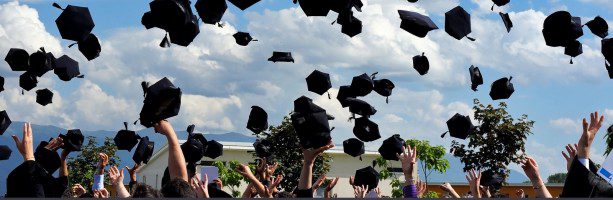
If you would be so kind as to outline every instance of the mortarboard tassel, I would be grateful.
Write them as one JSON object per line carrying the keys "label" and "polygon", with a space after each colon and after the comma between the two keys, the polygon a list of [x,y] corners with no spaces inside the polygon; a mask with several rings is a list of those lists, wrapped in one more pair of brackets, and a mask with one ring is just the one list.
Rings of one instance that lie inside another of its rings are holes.
{"label": "mortarboard tassel", "polygon": [[79,75],[75,77],[79,78],[84,78],[86,76],[84,75]]}
{"label": "mortarboard tassel", "polygon": [[389,97],[386,97],[386,104],[389,104]]}
{"label": "mortarboard tassel", "polygon": [[141,81],[141,86],[143,90],[144,93],[143,96],[146,97],[147,91],[149,87],[149,83],[145,81],[143,81],[142,83]]}
{"label": "mortarboard tassel", "polygon": [[250,41],[260,41],[257,39],[253,39]]}
{"label": "mortarboard tassel", "polygon": [[329,130],[332,131],[336,128],[334,127],[333,127]]}
{"label": "mortarboard tassel", "polygon": [[139,120],[138,118],[133,124],[136,125]]}
{"label": "mortarboard tassel", "polygon": [[124,122],[125,130],[128,130],[128,122]]}
{"label": "mortarboard tassel", "polygon": [[24,90],[22,88],[21,94],[24,95]]}
{"label": "mortarboard tassel", "polygon": [[467,36],[465,37],[472,41],[475,41],[477,39]]}
{"label": "mortarboard tassel", "polygon": [[441,136],[441,138],[444,138],[445,136],[449,131],[444,132]]}
{"label": "mortarboard tassel", "polygon": [[362,156],[359,156],[359,160],[362,161],[363,161]]}
{"label": "mortarboard tassel", "polygon": [[166,48],[170,47],[170,42],[168,37],[168,33],[166,33],[165,36],[159,46],[163,48]]}
{"label": "mortarboard tassel", "polygon": [[335,20],[330,24],[333,25],[335,24],[337,20]]}
{"label": "mortarboard tassel", "polygon": [[328,98],[331,99],[331,96],[329,92],[328,93]]}
{"label": "mortarboard tassel", "polygon": [[573,61],[573,57],[571,57],[570,62],[570,64],[574,64]]}
{"label": "mortarboard tassel", "polygon": [[76,44],[78,43],[76,42],[74,43],[73,43],[67,46],[70,48]]}
{"label": "mortarboard tassel", "polygon": [[64,10],[60,5],[55,2],[52,4],[52,6],[62,10]]}
{"label": "mortarboard tassel", "polygon": [[495,5],[494,3],[491,7],[491,10],[492,12]]}

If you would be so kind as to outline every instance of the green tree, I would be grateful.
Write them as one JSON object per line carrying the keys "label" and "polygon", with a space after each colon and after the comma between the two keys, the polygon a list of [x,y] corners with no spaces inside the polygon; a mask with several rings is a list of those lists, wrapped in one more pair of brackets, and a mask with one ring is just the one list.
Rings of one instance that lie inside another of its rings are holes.
{"label": "green tree", "polygon": [[392,189],[392,192],[391,197],[394,198],[401,198],[403,197],[403,193],[402,189],[403,185],[399,178],[396,174],[389,171],[389,169],[391,166],[391,162],[387,160],[386,160],[382,157],[380,156],[374,160],[375,164],[375,167],[379,168],[379,179],[381,180],[390,179],[391,181],[390,185]]}
{"label": "green tree", "polygon": [[[219,178],[222,182],[224,186],[228,186],[230,189],[232,194],[231,195],[236,198],[241,196],[241,192],[239,189],[241,183],[245,181],[242,175],[235,171],[235,170],[240,163],[238,161],[234,160],[235,161],[230,161],[226,163],[221,161],[217,161],[213,162],[213,166],[217,167],[218,168]],[[254,167],[249,166],[252,168]]]}
{"label": "green tree", "polygon": [[533,127],[534,121],[529,120],[526,114],[515,120],[507,111],[507,103],[501,102],[497,108],[491,105],[486,106],[480,103],[478,99],[474,99],[474,117],[481,126],[472,134],[467,137],[468,144],[462,144],[455,140],[452,142],[451,151],[454,156],[460,158],[461,162],[465,165],[463,169],[466,171],[473,169],[490,170],[503,176],[505,181],[511,171],[506,168],[511,163],[518,163],[525,158],[525,141],[528,135],[532,134],[531,129]]}
{"label": "green tree", "polygon": [[439,198],[439,194],[433,191],[428,191],[424,193],[422,197],[422,198],[429,199],[435,198]]}
{"label": "green tree", "polygon": [[604,137],[605,137],[606,144],[605,149],[604,155],[607,156],[608,156],[613,148],[613,125],[611,125],[607,130],[607,132]]}
{"label": "green tree", "polygon": [[[298,181],[302,167],[303,155],[296,132],[291,122],[290,118],[286,116],[280,125],[276,126],[271,126],[268,130],[258,134],[254,134],[257,138],[265,138],[271,141],[275,160],[279,165],[277,173],[285,174],[280,186],[287,191],[290,191],[297,186]],[[313,170],[314,179],[321,174],[327,173],[330,169],[330,163],[333,159],[328,155],[324,154],[316,158]]]}
{"label": "green tree", "polygon": [[[117,148],[111,138],[106,137],[102,146],[98,146],[95,136],[88,136],[86,139],[86,144],[82,146],[82,150],[77,156],[68,158],[69,180],[71,184],[81,184],[85,188],[90,188],[93,182],[93,178],[96,170],[99,159],[98,154],[103,152],[109,156],[109,166],[113,166],[120,163],[120,158],[115,155]],[[105,176],[105,184],[108,184],[108,176]]]}
{"label": "green tree", "polygon": [[428,184],[429,179],[428,178],[432,172],[445,173],[450,166],[449,161],[444,158],[446,151],[444,147],[440,145],[436,146],[431,146],[427,140],[421,140],[411,139],[406,141],[409,146],[417,148],[417,155],[419,166],[424,177],[424,181]]}
{"label": "green tree", "polygon": [[558,173],[550,175],[547,179],[547,183],[564,183],[566,179],[567,173]]}

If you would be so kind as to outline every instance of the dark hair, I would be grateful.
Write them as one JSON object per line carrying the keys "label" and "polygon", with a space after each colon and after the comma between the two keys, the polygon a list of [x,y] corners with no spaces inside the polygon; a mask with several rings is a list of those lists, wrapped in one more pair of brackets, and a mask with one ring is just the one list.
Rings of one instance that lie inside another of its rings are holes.
{"label": "dark hair", "polygon": [[278,192],[273,196],[276,198],[295,198],[295,197],[292,193],[284,191],[280,191],[282,192]]}
{"label": "dark hair", "polygon": [[196,198],[196,194],[194,190],[192,188],[187,181],[184,180],[179,178],[175,178],[167,182],[162,188],[161,193],[162,193],[164,197],[177,198]]}
{"label": "dark hair", "polygon": [[161,198],[162,196],[159,190],[156,189],[146,184],[142,183],[138,183],[134,186],[131,197],[134,198]]}

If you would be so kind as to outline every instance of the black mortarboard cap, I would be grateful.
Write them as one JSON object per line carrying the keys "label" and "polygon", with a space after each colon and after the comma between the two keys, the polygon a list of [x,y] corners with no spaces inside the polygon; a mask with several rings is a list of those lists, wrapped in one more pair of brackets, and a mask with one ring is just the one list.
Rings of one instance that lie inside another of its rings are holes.
{"label": "black mortarboard cap", "polygon": [[19,84],[21,88],[27,91],[29,91],[37,86],[37,82],[38,83],[36,75],[34,75],[30,72],[24,72],[20,77]]}
{"label": "black mortarboard cap", "polygon": [[601,52],[607,61],[611,64],[613,64],[613,38],[607,38],[609,39],[605,39],[601,40]]}
{"label": "black mortarboard cap", "polygon": [[190,44],[192,43],[196,36],[200,33],[198,20],[196,16],[194,15],[190,15],[189,21],[179,28],[170,30],[169,33],[171,43],[186,47]]}
{"label": "black mortarboard cap", "polygon": [[[472,32],[471,29],[471,25],[470,14],[464,10],[461,6],[458,6],[445,13],[445,31],[451,36],[459,40],[465,37]],[[470,37],[466,37],[469,39],[474,41],[474,39]]]}
{"label": "black mortarboard cap", "polygon": [[365,117],[362,117],[355,119],[355,124],[353,130],[354,135],[359,139],[362,141],[367,142],[371,142],[381,138],[381,137],[378,126],[375,122],[372,122],[369,118]]}
{"label": "black mortarboard cap", "polygon": [[583,53],[582,46],[582,44],[578,41],[573,41],[565,47],[565,55],[571,56],[571,60],[570,63],[573,64],[572,58],[577,56]]}
{"label": "black mortarboard cap", "polygon": [[493,170],[489,169],[490,170],[483,171],[482,174],[481,181],[480,185],[488,187],[491,189],[497,190],[501,188],[504,181],[504,177],[500,174],[494,172]]}
{"label": "black mortarboard cap", "polygon": [[419,0],[408,0],[408,2],[415,3]]}
{"label": "black mortarboard cap", "polygon": [[[143,18],[147,17],[151,17],[152,23],[156,27],[160,28],[167,31],[174,29],[180,28],[189,21],[190,16],[188,16],[191,12],[191,8],[187,2],[182,0],[154,0],[148,4],[151,10],[150,14],[144,14]],[[143,24],[147,27],[148,25]]]}
{"label": "black mortarboard cap", "polygon": [[598,16],[595,17],[595,18],[587,22],[585,25],[587,25],[591,32],[596,35],[603,39],[607,37],[608,35],[608,25],[606,21],[602,17]]}
{"label": "black mortarboard cap", "polygon": [[372,115],[376,114],[377,110],[368,103],[365,101],[355,98],[348,98],[347,101],[349,105],[349,110],[351,113],[360,115],[366,117],[372,116]]}
{"label": "black mortarboard cap", "polygon": [[78,48],[81,53],[89,60],[92,60],[98,57],[101,51],[101,46],[98,39],[95,35],[90,33],[84,40],[78,42]]}
{"label": "black mortarboard cap", "polygon": [[124,121],[124,128],[126,129],[119,130],[114,138],[114,142],[118,149],[119,150],[124,150],[131,151],[138,143],[139,138],[141,137],[137,135],[136,132],[128,129],[128,123]]}
{"label": "black mortarboard cap", "polygon": [[326,92],[332,87],[330,79],[330,75],[327,73],[322,72],[317,70],[314,70],[310,75],[306,77],[307,86],[308,90],[317,94],[322,95]]}
{"label": "black mortarboard cap", "polygon": [[80,129],[70,129],[72,130],[68,130],[66,135],[59,134],[61,135],[59,137],[63,139],[64,144],[62,148],[68,151],[81,151],[82,145],[83,145],[84,137],[81,132]]}
{"label": "black mortarboard cap", "polygon": [[223,155],[223,145],[220,143],[214,140],[209,140],[211,141],[207,141],[206,148],[205,153],[204,151],[204,156],[214,159],[218,157]]}
{"label": "black mortarboard cap", "polygon": [[339,13],[335,22],[339,24],[340,25],[348,24],[349,23],[354,19],[353,12],[353,11],[349,9],[345,9],[347,10],[344,10],[340,13]]}
{"label": "black mortarboard cap", "polygon": [[292,124],[298,136],[300,144],[304,148],[318,148],[327,145],[331,139],[330,134],[331,130],[329,126],[329,117],[324,109],[312,103],[312,100],[303,96],[294,101],[294,112],[291,116]]}
{"label": "black mortarboard cap", "polygon": [[146,29],[150,29],[155,27],[159,27],[159,25],[151,12],[152,11],[148,11],[144,13],[141,19],[141,24],[145,26]]}
{"label": "black mortarboard cap", "polygon": [[281,52],[273,51],[273,55],[269,58],[268,57],[268,61],[277,62],[294,62],[294,60],[292,56],[291,52]]}
{"label": "black mortarboard cap", "polygon": [[254,143],[253,145],[255,150],[256,156],[262,158],[266,158],[272,155],[273,153],[273,145],[271,141],[267,139],[257,139]]}
{"label": "black mortarboard cap", "polygon": [[215,24],[220,22],[224,14],[227,9],[227,4],[225,0],[198,0],[195,5],[196,10],[202,21],[207,24]]}
{"label": "black mortarboard cap", "polygon": [[7,54],[5,58],[5,60],[9,65],[12,71],[25,71],[28,69],[29,65],[29,57],[30,55],[23,49],[15,48],[11,48]]}
{"label": "black mortarboard cap", "polygon": [[365,96],[369,94],[373,89],[374,87],[374,83],[371,77],[365,73],[364,74],[357,76],[353,77],[350,87],[353,92],[353,95],[360,96]]}
{"label": "black mortarboard cap", "polygon": [[407,145],[406,144],[405,140],[402,139],[399,134],[395,134],[390,137],[384,140],[381,146],[378,150],[378,151],[383,158],[387,160],[393,160],[397,161],[399,160],[397,156],[397,154],[401,154],[402,152],[402,148]]}
{"label": "black mortarboard cap", "polygon": [[331,10],[340,14],[340,13],[345,11],[350,10],[353,8],[357,9],[356,10],[361,12],[361,7],[363,6],[363,2],[362,4],[361,0],[337,0],[335,1],[328,1],[326,2]]}
{"label": "black mortarboard cap", "polygon": [[501,17],[507,31],[507,32],[511,32],[510,31],[513,26],[513,24],[508,13],[505,13],[499,12],[499,14]]}
{"label": "black mortarboard cap", "polygon": [[196,126],[192,124],[187,127],[188,138],[185,143],[181,144],[181,148],[185,158],[188,163],[194,163],[200,161],[204,155],[205,150],[206,152],[207,146],[207,141],[203,134],[194,132],[195,127]]}
{"label": "black mortarboard cap", "polygon": [[69,81],[73,78],[78,77],[80,77],[79,64],[79,63],[68,56],[64,55],[62,56],[56,60],[56,67],[54,68],[54,72],[58,77],[61,80],[65,81]]}
{"label": "black mortarboard cap", "polygon": [[261,0],[227,0],[237,7],[242,10],[244,10],[255,4],[259,2]]}
{"label": "black mortarboard cap", "polygon": [[479,68],[472,65],[471,66],[469,69],[470,76],[471,80],[471,88],[473,91],[477,91],[477,88],[478,86],[483,84],[483,77],[481,73]]}
{"label": "black mortarboard cap", "polygon": [[294,101],[294,112],[303,113],[309,113],[325,111],[325,110],[312,102],[312,99],[309,98],[305,96],[301,96]]}
{"label": "black mortarboard cap", "polygon": [[349,23],[343,23],[342,25],[341,32],[351,37],[353,37],[361,33],[362,31],[362,24],[361,20],[358,19],[352,16],[351,15],[351,19],[347,22]]}
{"label": "black mortarboard cap", "polygon": [[344,141],[343,142],[343,149],[345,153],[352,156],[352,157],[356,157],[361,155],[365,153],[365,151],[364,142],[363,142],[358,139],[354,138],[351,138]]}
{"label": "black mortarboard cap", "polygon": [[500,7],[501,6],[503,6],[509,3],[511,1],[509,0],[491,0],[493,1],[494,4],[491,9],[492,11],[494,6],[495,5]]}
{"label": "black mortarboard cap", "polygon": [[238,32],[233,35],[237,44],[242,46],[246,46],[252,41],[256,41],[258,40],[254,40],[250,34],[245,32]]}
{"label": "black mortarboard cap", "polygon": [[[58,18],[55,21],[61,36],[64,39],[72,40],[78,42],[86,39],[90,33],[93,29],[95,25],[92,18],[88,8],[78,6],[68,5],[62,12]],[[58,8],[62,9],[58,4],[54,3],[53,5]]]}
{"label": "black mortarboard cap", "polygon": [[0,111],[0,135],[3,135],[4,133],[8,128],[12,122],[9,117],[6,111],[4,110],[2,111]]}
{"label": "black mortarboard cap", "polygon": [[46,173],[52,174],[59,169],[61,164],[61,160],[57,152],[45,148],[49,143],[45,141],[41,141],[36,149],[35,153],[34,154],[36,162],[37,162],[48,172]]}
{"label": "black mortarboard cap", "polygon": [[307,16],[327,16],[330,10],[330,7],[328,6],[329,2],[328,1],[330,0],[294,0],[294,3],[298,2],[301,8],[306,15]]}
{"label": "black mortarboard cap", "polygon": [[[460,139],[466,139],[470,133],[471,134],[475,130],[475,126],[472,123],[469,117],[457,113],[449,119],[446,123],[449,131],[450,136],[453,137]],[[441,136],[444,137],[445,133]]]}
{"label": "black mortarboard cap", "polygon": [[401,19],[401,23],[400,28],[418,37],[422,38],[426,36],[428,32],[434,30],[438,28],[434,22],[427,16],[414,12],[402,10],[398,10]]}
{"label": "black mortarboard cap", "polygon": [[512,77],[508,78],[504,77],[504,78],[499,79],[492,83],[491,90],[489,94],[492,99],[495,100],[503,99],[507,99],[512,95],[515,90],[513,85],[511,82]]}
{"label": "black mortarboard cap", "polygon": [[544,21],[543,26],[542,32],[545,39],[546,45],[553,47],[565,46],[572,42],[576,40],[583,35],[580,18],[576,17],[572,17],[570,13],[566,11],[557,11],[548,16]]}
{"label": "black mortarboard cap", "polygon": [[386,97],[391,96],[392,92],[392,91],[395,87],[394,83],[391,80],[387,79],[381,79],[377,80],[374,80],[374,91],[380,95]]}
{"label": "black mortarboard cap", "polygon": [[30,67],[28,68],[28,72],[30,72],[35,75],[39,77],[43,75],[47,72],[54,69],[53,68],[55,63],[55,59],[52,54],[48,54],[44,49],[45,48],[39,48],[41,49],[36,52],[31,54],[29,58],[29,63]]}
{"label": "black mortarboard cap", "polygon": [[150,141],[148,136],[146,136],[141,138],[139,142],[132,158],[135,163],[140,165],[141,164],[147,164],[152,156],[153,154],[154,147],[155,143],[152,141]]}
{"label": "black mortarboard cap", "polygon": [[413,66],[416,71],[422,76],[428,73],[429,69],[429,61],[427,57],[426,58],[425,53],[420,54],[422,55],[417,55],[413,57]]}
{"label": "black mortarboard cap", "polygon": [[352,90],[350,86],[340,86],[337,96],[337,99],[343,107],[347,107],[350,105],[347,103],[347,99],[350,98],[354,98],[358,96],[354,95]]}
{"label": "black mortarboard cap", "polygon": [[181,99],[181,89],[173,85],[168,78],[164,77],[159,81],[148,87],[146,81],[142,84],[145,95],[144,104],[140,113],[140,124],[146,127],[152,127],[156,123],[160,121],[177,115],[180,111]]}
{"label": "black mortarboard cap", "polygon": [[1,76],[0,77],[0,92],[4,91],[5,90],[4,86],[5,82],[5,78]]}
{"label": "black mortarboard cap", "polygon": [[379,182],[379,173],[371,166],[369,166],[364,168],[356,170],[354,178],[354,185],[357,186],[368,186],[369,190],[373,189],[377,187]]}
{"label": "black mortarboard cap", "polygon": [[37,90],[36,93],[37,94],[36,101],[39,104],[43,106],[45,106],[48,104],[52,103],[53,96],[53,92],[46,88],[45,89]]}
{"label": "black mortarboard cap", "polygon": [[258,134],[268,128],[268,115],[266,111],[260,107],[258,106],[253,106],[250,108],[252,108],[250,112],[247,124],[247,129],[251,130],[253,133]]}
{"label": "black mortarboard cap", "polygon": [[12,153],[12,150],[6,145],[0,145],[0,160],[8,160],[10,157]]}

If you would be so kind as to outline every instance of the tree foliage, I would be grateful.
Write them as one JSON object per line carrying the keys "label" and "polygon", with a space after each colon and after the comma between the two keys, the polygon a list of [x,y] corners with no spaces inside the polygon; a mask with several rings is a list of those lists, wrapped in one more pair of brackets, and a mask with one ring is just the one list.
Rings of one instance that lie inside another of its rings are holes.
{"label": "tree foliage", "polygon": [[547,183],[565,183],[566,177],[567,177],[567,173],[557,173],[550,175],[547,179]]}
{"label": "tree foliage", "polygon": [[[115,155],[117,149],[112,138],[106,137],[102,146],[98,146],[95,136],[88,136],[86,139],[87,142],[82,147],[82,151],[77,153],[79,154],[74,157],[68,157],[69,179],[70,184],[81,184],[85,188],[90,188],[93,182],[93,178],[96,170],[99,159],[98,154],[103,152],[109,156],[109,166],[115,166],[120,162],[120,158]],[[105,176],[105,184],[108,184],[108,176]]]}
{"label": "tree foliage", "polygon": [[435,146],[431,146],[427,140],[421,140],[411,139],[406,141],[407,145],[417,148],[417,156],[419,164],[420,170],[424,176],[424,179],[427,185],[429,180],[428,177],[432,172],[445,173],[450,166],[449,161],[443,157],[446,155],[446,150],[442,145]]}
{"label": "tree foliage", "polygon": [[399,178],[396,174],[391,172],[387,169],[391,167],[391,162],[387,160],[386,160],[382,157],[380,156],[374,160],[375,167],[379,168],[379,179],[381,180],[390,179],[391,181],[390,185],[392,189],[392,192],[391,197],[394,198],[401,198],[403,197],[403,193],[402,189],[403,185]]}
{"label": "tree foliage", "polygon": [[491,105],[486,106],[480,103],[478,99],[474,99],[474,118],[480,125],[479,129],[473,134],[469,134],[467,139],[468,144],[462,144],[454,140],[451,146],[451,152],[455,157],[459,157],[461,161],[465,165],[463,169],[466,171],[473,169],[490,170],[501,175],[506,179],[511,171],[506,168],[511,163],[518,163],[525,158],[525,141],[528,135],[532,135],[531,128],[533,127],[534,121],[529,120],[526,114],[515,120],[507,111],[507,103],[501,102],[497,108]]}
{"label": "tree foliage", "polygon": [[[235,170],[240,163],[235,160],[234,161],[230,161],[226,163],[221,161],[217,161],[213,162],[213,166],[217,167],[218,171],[219,179],[222,181],[223,185],[229,187],[231,191],[231,195],[236,198],[241,196],[241,192],[239,189],[241,182],[245,181],[243,177],[240,173],[236,172]],[[253,168],[251,165],[252,170],[253,172]]]}
{"label": "tree foliage", "polygon": [[613,125],[611,125],[607,130],[607,132],[604,137],[606,142],[604,155],[607,156],[608,156],[613,148]]}
{"label": "tree foliage", "polygon": [[[266,131],[259,134],[255,134],[256,137],[261,138],[265,138],[271,141],[273,150],[273,154],[275,158],[275,161],[279,163],[279,168],[277,169],[277,173],[283,173],[284,177],[280,185],[285,191],[290,191],[297,186],[298,181],[302,167],[303,157],[297,134],[291,122],[290,118],[286,116],[280,125],[276,126],[272,126]],[[330,163],[332,159],[329,155],[323,154],[315,160],[315,163],[313,169],[313,176],[316,177],[320,174],[327,173],[330,169]]]}

